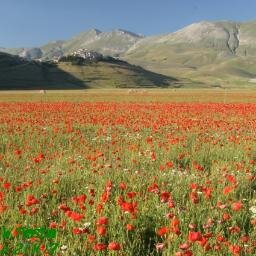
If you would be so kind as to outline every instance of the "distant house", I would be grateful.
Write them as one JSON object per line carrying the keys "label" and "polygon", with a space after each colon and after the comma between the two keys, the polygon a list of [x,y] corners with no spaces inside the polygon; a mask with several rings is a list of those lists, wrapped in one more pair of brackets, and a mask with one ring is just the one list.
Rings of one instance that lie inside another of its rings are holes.
{"label": "distant house", "polygon": [[100,60],[103,58],[103,55],[97,52],[91,50],[85,49],[79,49],[71,54],[73,55],[71,56],[83,58],[85,60],[95,61]]}
{"label": "distant house", "polygon": [[58,57],[56,56],[54,56],[52,60],[54,64],[55,63],[58,63],[60,59],[59,55]]}

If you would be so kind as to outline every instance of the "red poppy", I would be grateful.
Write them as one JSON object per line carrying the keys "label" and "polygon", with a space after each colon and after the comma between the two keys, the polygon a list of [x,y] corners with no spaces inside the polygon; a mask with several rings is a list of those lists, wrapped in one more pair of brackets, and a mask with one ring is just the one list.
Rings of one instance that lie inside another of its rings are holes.
{"label": "red poppy", "polygon": [[121,245],[119,243],[115,242],[110,242],[108,246],[108,249],[113,251],[117,251],[121,249]]}
{"label": "red poppy", "polygon": [[163,236],[168,233],[169,229],[165,226],[162,227],[157,230],[157,234],[160,236]]}
{"label": "red poppy", "polygon": [[238,245],[230,245],[229,248],[230,252],[234,255],[240,255],[241,251],[242,251],[242,247]]}
{"label": "red poppy", "polygon": [[106,234],[106,230],[105,226],[98,226],[97,229],[97,234],[101,236],[104,236]]}
{"label": "red poppy", "polygon": [[82,220],[84,217],[84,215],[79,213],[68,210],[68,211],[65,212],[66,216],[67,216],[73,220],[78,222]]}
{"label": "red poppy", "polygon": [[93,247],[93,250],[97,251],[101,251],[106,249],[107,247],[108,246],[102,243],[97,243],[99,244],[95,244]]}
{"label": "red poppy", "polygon": [[126,229],[129,231],[131,231],[135,229],[135,228],[132,224],[128,223],[126,226]]}
{"label": "red poppy", "polygon": [[190,231],[188,237],[188,241],[193,242],[200,241],[202,238],[202,234],[200,232]]}
{"label": "red poppy", "polygon": [[243,205],[239,200],[238,202],[234,202],[231,206],[232,210],[236,211],[240,211],[243,207]]}
{"label": "red poppy", "polygon": [[8,189],[7,190],[11,187],[11,183],[7,182],[4,182],[6,183],[2,183],[4,184],[2,185],[4,189]]}
{"label": "red poppy", "polygon": [[39,204],[39,200],[34,197],[34,196],[29,194],[28,196],[27,194],[26,202],[26,206],[30,206],[35,204]]}
{"label": "red poppy", "polygon": [[85,197],[87,196],[83,194],[83,195],[76,196],[71,199],[77,204],[83,204],[85,201],[87,197]]}
{"label": "red poppy", "polygon": [[119,188],[122,190],[125,190],[127,186],[126,185],[124,182],[122,182],[119,184]]}
{"label": "red poppy", "polygon": [[108,218],[106,217],[102,217],[98,218],[98,220],[96,222],[97,225],[107,225],[108,223]]}

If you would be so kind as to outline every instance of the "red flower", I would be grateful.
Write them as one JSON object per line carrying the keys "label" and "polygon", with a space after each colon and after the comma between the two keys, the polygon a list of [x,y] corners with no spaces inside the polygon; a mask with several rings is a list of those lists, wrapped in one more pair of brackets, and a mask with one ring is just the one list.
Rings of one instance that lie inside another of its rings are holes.
{"label": "red flower", "polygon": [[131,224],[128,223],[126,226],[126,229],[129,231],[131,231],[135,229],[135,227]]}
{"label": "red flower", "polygon": [[76,196],[71,199],[77,204],[81,204],[84,203],[86,199],[86,195],[82,195],[84,194],[77,196]]}
{"label": "red flower", "polygon": [[224,221],[226,221],[230,219],[231,217],[228,213],[224,212],[222,217]]}
{"label": "red flower", "polygon": [[79,221],[77,222],[81,221],[82,218],[83,220],[84,216],[83,214],[80,214],[69,210],[65,212],[66,216],[70,218],[75,221]]}
{"label": "red flower", "polygon": [[156,154],[157,153],[153,152],[151,154],[151,160],[154,161],[156,160]]}
{"label": "red flower", "polygon": [[14,155],[15,154],[19,156],[21,155],[22,151],[17,149],[17,150],[14,151]]}
{"label": "red flower", "polygon": [[122,190],[125,190],[127,186],[126,185],[124,182],[122,182],[119,184],[119,188]]}
{"label": "red flower", "polygon": [[117,251],[121,249],[121,247],[119,243],[115,242],[110,242],[108,246],[108,249],[113,251]]}
{"label": "red flower", "polygon": [[169,192],[163,191],[165,192],[161,192],[160,197],[161,202],[164,203],[168,201],[170,197],[171,196]]}
{"label": "red flower", "polygon": [[236,180],[235,176],[227,174],[226,177],[226,178],[230,183],[235,184],[236,184]]}
{"label": "red flower", "polygon": [[190,198],[193,203],[195,204],[199,203],[199,200],[197,192],[193,191],[190,193]]}
{"label": "red flower", "polygon": [[180,223],[179,219],[175,216],[174,216],[171,222],[171,231],[178,235],[181,233],[180,230]]}
{"label": "red flower", "polygon": [[34,156],[33,161],[36,163],[40,163],[44,158],[45,160],[45,157],[43,153],[38,154],[35,158]]}
{"label": "red flower", "polygon": [[237,211],[239,211],[243,206],[243,204],[242,203],[238,201],[239,202],[234,202],[231,207],[232,207],[232,210]]}
{"label": "red flower", "polygon": [[96,212],[99,213],[101,213],[103,209],[103,204],[101,203],[99,203],[96,208]]}
{"label": "red flower", "polygon": [[169,168],[173,168],[174,164],[174,163],[170,161],[166,163],[166,166]]}
{"label": "red flower", "polygon": [[197,170],[198,171],[203,171],[204,169],[205,168],[196,162],[193,162],[193,168]]}
{"label": "red flower", "polygon": [[229,186],[226,186],[223,190],[223,194],[226,195],[230,193],[234,190],[234,188]]}
{"label": "red flower", "polygon": [[43,244],[41,244],[39,248],[41,252],[44,252],[46,250],[46,246]]}
{"label": "red flower", "polygon": [[165,226],[162,227],[157,230],[157,234],[160,236],[164,236],[168,231],[168,228]]}
{"label": "red flower", "polygon": [[101,251],[106,249],[108,247],[106,245],[102,243],[97,243],[99,244],[95,244],[93,247],[94,250],[97,251]]}
{"label": "red flower", "polygon": [[107,225],[108,223],[108,218],[106,217],[101,217],[97,220],[96,224],[99,225]]}
{"label": "red flower", "polygon": [[123,202],[121,205],[121,207],[124,212],[128,212],[132,214],[135,214],[137,210],[137,203],[133,202],[131,203],[127,202]]}
{"label": "red flower", "polygon": [[50,228],[53,229],[57,228],[58,226],[59,225],[55,222],[51,222],[49,225]]}
{"label": "red flower", "polygon": [[87,228],[73,228],[73,232],[72,230],[73,234],[77,235],[78,234],[84,234],[89,232]]}
{"label": "red flower", "polygon": [[4,183],[3,184],[3,188],[8,190],[11,186],[11,183],[7,182],[6,182]]}
{"label": "red flower", "polygon": [[240,255],[241,250],[242,252],[242,247],[241,247],[237,245],[230,245],[229,249],[233,255]]}
{"label": "red flower", "polygon": [[211,197],[212,191],[214,191],[210,188],[205,187],[205,188],[202,189],[202,193],[203,192],[206,199],[210,199]]}
{"label": "red flower", "polygon": [[106,230],[105,226],[99,226],[98,225],[97,230],[98,235],[103,236],[106,234]]}
{"label": "red flower", "polygon": [[4,199],[4,193],[0,191],[0,201],[3,201]]}
{"label": "red flower", "polygon": [[135,197],[137,193],[133,191],[129,192],[126,193],[126,194],[129,199],[131,199]]}
{"label": "red flower", "polygon": [[63,212],[70,211],[70,207],[69,207],[65,204],[61,204],[58,208],[61,210],[65,211]]}
{"label": "red flower", "polygon": [[39,200],[37,199],[32,195],[27,195],[26,204],[26,206],[30,206],[35,204],[39,204]]}
{"label": "red flower", "polygon": [[240,236],[240,241],[244,242],[242,243],[247,243],[250,239],[250,237],[245,235],[241,237]]}
{"label": "red flower", "polygon": [[190,244],[186,243],[184,243],[180,245],[179,248],[183,250],[187,250],[190,246]]}
{"label": "red flower", "polygon": [[89,243],[93,243],[96,239],[96,236],[91,234],[88,234],[87,238]]}
{"label": "red flower", "polygon": [[200,241],[202,238],[202,236],[200,232],[190,231],[188,236],[188,240],[191,242],[193,242]]}
{"label": "red flower", "polygon": [[101,197],[101,201],[104,203],[106,203],[108,200],[110,196],[110,192],[109,191],[105,191],[105,193],[104,191]]}
{"label": "red flower", "polygon": [[159,188],[157,184],[155,183],[154,183],[148,188],[148,192],[157,193],[159,192]]}

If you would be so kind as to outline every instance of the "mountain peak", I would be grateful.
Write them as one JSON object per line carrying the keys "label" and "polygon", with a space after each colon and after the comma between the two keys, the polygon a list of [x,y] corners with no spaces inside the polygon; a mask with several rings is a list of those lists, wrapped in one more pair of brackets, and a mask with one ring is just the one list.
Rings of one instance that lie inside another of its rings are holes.
{"label": "mountain peak", "polygon": [[102,32],[101,30],[94,28],[91,29],[87,32],[92,32],[98,35],[99,34],[103,33]]}
{"label": "mountain peak", "polygon": [[145,36],[141,35],[140,35],[130,31],[124,29],[116,28],[118,29],[115,29],[111,32],[114,32],[122,34],[126,34],[131,36],[141,38]]}

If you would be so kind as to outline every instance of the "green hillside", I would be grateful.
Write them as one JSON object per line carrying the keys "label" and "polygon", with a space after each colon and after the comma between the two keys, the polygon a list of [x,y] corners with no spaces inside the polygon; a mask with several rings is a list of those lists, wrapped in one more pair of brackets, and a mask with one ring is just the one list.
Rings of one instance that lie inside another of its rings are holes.
{"label": "green hillside", "polygon": [[128,88],[151,87],[160,87],[179,86],[178,81],[175,79],[168,76],[160,75],[122,61],[115,60],[103,61],[81,65],[74,65],[68,62],[62,62],[58,64],[42,63],[31,61],[27,61],[17,57],[4,53],[0,53],[0,89],[4,90],[11,89],[70,89],[103,88]]}
{"label": "green hillside", "polygon": [[247,86],[252,87],[256,85],[249,82],[251,79],[256,77],[256,22],[240,23],[226,21],[218,22],[204,22],[193,24],[174,33],[146,38],[141,40],[132,47],[123,56],[124,59],[132,63],[140,65],[147,69],[163,74],[176,76],[181,79],[184,78],[189,79],[195,83],[205,83],[211,86],[231,87],[232,86],[236,87]]}
{"label": "green hillside", "polygon": [[4,53],[0,53],[0,89],[4,90],[13,89],[80,89],[84,87],[80,81],[70,74],[58,68],[58,66],[46,63],[41,63],[33,61],[27,61],[21,58]]}

